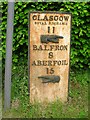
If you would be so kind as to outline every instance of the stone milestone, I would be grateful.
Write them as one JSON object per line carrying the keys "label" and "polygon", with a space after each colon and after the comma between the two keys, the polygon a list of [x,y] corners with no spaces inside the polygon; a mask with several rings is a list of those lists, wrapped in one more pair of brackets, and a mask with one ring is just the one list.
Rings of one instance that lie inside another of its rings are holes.
{"label": "stone milestone", "polygon": [[71,29],[71,14],[69,13],[49,12],[31,12],[29,15],[29,36],[29,61],[30,68],[29,66],[30,90],[30,102],[36,102],[34,101],[43,102],[50,102],[54,101],[58,99],[63,102],[67,101],[68,96],[68,92],[69,88],[68,89],[69,80],[69,76],[70,56],[70,49]]}

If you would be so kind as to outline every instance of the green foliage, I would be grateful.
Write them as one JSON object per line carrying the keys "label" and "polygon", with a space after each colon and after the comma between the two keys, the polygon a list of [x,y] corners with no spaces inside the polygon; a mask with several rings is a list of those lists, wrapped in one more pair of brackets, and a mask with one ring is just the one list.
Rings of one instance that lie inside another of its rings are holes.
{"label": "green foliage", "polygon": [[64,104],[60,102],[60,100],[55,101],[50,103],[51,104],[46,103],[46,102],[43,104],[38,103],[38,100],[35,104],[31,104],[29,100],[28,87],[29,87],[28,82],[28,67],[23,64],[18,63],[17,67],[13,66],[12,83],[12,89],[11,93],[12,93],[11,105],[11,109],[6,111],[3,111],[3,119],[4,117],[9,118],[83,118],[88,117],[88,83],[90,83],[89,74],[90,71],[84,71],[86,70],[80,71],[76,71],[78,72],[71,71],[70,75],[69,90],[69,100],[65,103]]}
{"label": "green foliage", "polygon": [[73,71],[75,70],[72,71],[71,69],[70,74],[70,80],[76,82],[77,84],[77,82],[81,84],[82,85],[87,85],[87,83],[90,83],[89,75],[90,73],[88,73],[88,69],[86,72],[86,70],[82,70],[78,71],[79,70],[75,71],[77,70]]}
{"label": "green foliage", "polygon": [[13,69],[12,74],[13,72],[12,77],[12,98],[14,99],[18,97],[22,100],[24,97],[24,101],[26,97],[26,100],[29,93],[28,92],[29,83],[28,78],[28,71],[27,66],[18,64],[17,67],[13,66]]}
{"label": "green foliage", "polygon": [[[25,2],[16,2],[15,4],[15,8],[14,25],[14,30],[13,47],[13,63],[17,63],[22,60],[23,62],[27,63],[28,53],[28,15],[29,11],[54,11],[67,12],[71,12],[72,14],[72,27],[71,44],[71,67],[74,68],[83,68],[90,67],[90,17],[89,10],[90,12],[90,7],[88,2],[75,3],[75,2],[54,2],[31,2],[33,3]],[[2,52],[3,60],[5,59],[5,55],[6,39],[6,30],[7,12],[7,2],[3,2],[1,6],[2,10],[2,23],[1,27],[2,33]]]}
{"label": "green foliage", "polygon": [[[86,77],[87,71],[86,72],[85,70],[83,75],[82,72],[71,72],[70,76],[71,79],[69,89],[69,100],[65,103],[64,104],[60,102],[60,100],[55,101],[50,103],[49,104],[45,102],[44,104],[38,103],[38,101],[32,105],[29,101],[27,82],[28,81],[27,72],[27,66],[26,68],[23,64],[22,66],[18,65],[16,69],[13,70],[12,85],[12,96],[11,109],[6,111],[3,111],[3,119],[4,117],[9,118],[83,118],[83,119],[88,117],[88,89],[87,76]],[[78,82],[80,79],[81,77],[81,81],[84,79],[84,83]],[[24,77],[25,76],[27,77]]]}
{"label": "green foliage", "polygon": [[[74,68],[85,68],[90,67],[90,16],[90,12],[89,14],[90,8],[89,3],[85,2],[78,3],[70,2],[64,2],[58,3],[50,2],[46,3],[36,2],[28,3],[30,2],[16,2],[15,5],[14,28],[13,49],[13,63],[14,63],[12,75],[12,100],[19,99],[20,101],[19,107],[15,108],[11,108],[11,110],[4,113],[4,116],[6,116],[6,118],[11,117],[25,117],[23,118],[28,117],[28,118],[33,117],[37,117],[35,118],[41,117],[45,118],[43,117],[49,118],[47,117],[54,118],[71,118],[75,117],[82,118],[87,117],[88,112],[87,108],[88,106],[87,99],[88,101],[87,88],[88,88],[87,83],[90,83],[90,79],[86,77],[90,75],[84,71],[80,72],[79,71],[75,72],[71,71],[70,76],[71,81],[70,85],[69,98],[70,96],[69,102],[64,105],[62,103],[58,102],[51,103],[50,105],[46,106],[45,106],[38,104],[33,105],[29,104],[28,87],[28,77],[27,73],[28,71],[27,66],[25,67],[27,63],[28,55],[28,15],[29,11],[54,11],[67,12],[71,12],[72,14],[72,25],[71,46],[71,67]],[[4,64],[5,57],[6,39],[6,32],[7,12],[7,2],[3,2],[1,6],[2,10],[2,25],[1,23],[0,28],[2,31],[2,37],[1,35],[2,41],[2,50],[3,66]],[[19,63],[20,61],[20,64],[16,64]]]}
{"label": "green foliage", "polygon": [[69,101],[67,103],[63,104],[58,100],[47,105],[47,103],[46,103],[43,105],[39,103],[38,102],[33,105],[29,103],[29,99],[28,88],[29,87],[28,80],[28,69],[26,65],[18,63],[17,67],[13,66],[12,83],[12,101],[14,100],[15,102],[17,99],[21,102],[19,102],[19,106],[17,108],[16,105],[17,104],[12,102],[12,106],[15,106],[15,107],[16,108],[12,107],[9,113],[7,112],[3,114],[9,115],[11,111],[12,115],[13,118],[13,116],[17,117],[20,116],[18,117],[36,118],[36,117],[39,118],[41,117],[46,118],[69,118],[76,117],[82,118],[87,117],[88,111],[87,112],[88,106],[88,83],[90,83],[89,75],[89,71],[85,70],[79,71],[71,71],[70,74],[69,91]]}

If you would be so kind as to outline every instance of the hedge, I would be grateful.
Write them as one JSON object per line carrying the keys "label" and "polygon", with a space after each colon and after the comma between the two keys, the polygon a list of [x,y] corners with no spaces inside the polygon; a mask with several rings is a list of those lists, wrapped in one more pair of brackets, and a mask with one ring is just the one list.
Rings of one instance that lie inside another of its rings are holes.
{"label": "hedge", "polygon": [[[28,15],[29,11],[56,11],[67,12],[71,12],[72,14],[72,24],[71,43],[71,68],[85,68],[90,67],[90,15],[89,10],[90,12],[90,7],[89,2],[82,2],[78,3],[72,2],[30,2],[32,3],[26,2],[16,2],[15,5],[15,9],[14,24],[14,28],[13,47],[13,63],[17,64],[19,62],[27,63],[28,55]],[[5,56],[6,50],[5,52],[6,44],[6,31],[7,13],[7,2],[3,2],[1,6],[2,8],[2,23],[0,27],[1,27],[2,33],[2,55],[3,63],[4,65]]]}

